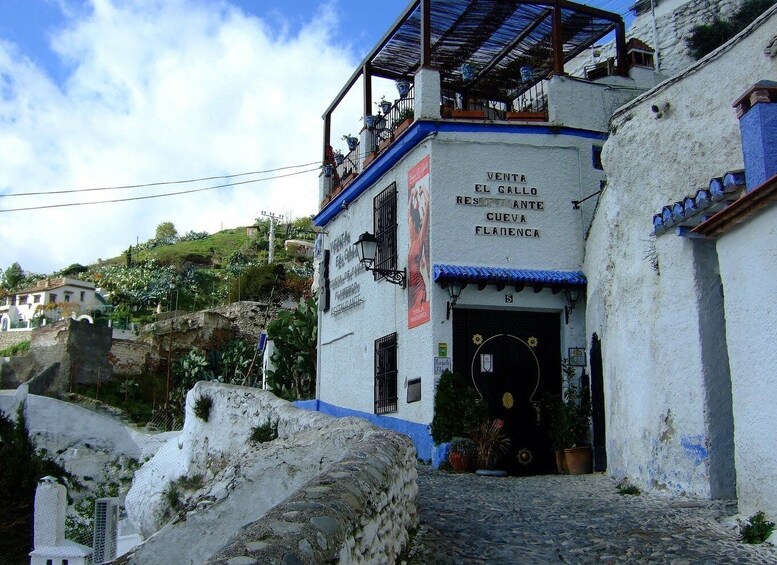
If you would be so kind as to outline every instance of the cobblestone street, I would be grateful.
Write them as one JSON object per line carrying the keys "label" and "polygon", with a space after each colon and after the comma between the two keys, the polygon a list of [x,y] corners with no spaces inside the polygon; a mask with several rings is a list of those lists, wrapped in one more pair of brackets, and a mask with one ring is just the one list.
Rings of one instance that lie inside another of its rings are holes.
{"label": "cobblestone street", "polygon": [[777,564],[777,547],[745,545],[738,541],[738,528],[722,520],[736,513],[735,502],[667,498],[646,494],[635,496],[619,494],[614,480],[601,474],[581,476],[551,476],[495,478],[435,471],[425,465],[419,465],[419,494],[420,526],[410,546],[406,563],[410,565],[446,564],[611,563],[662,563],[677,565],[710,563],[733,564]]}

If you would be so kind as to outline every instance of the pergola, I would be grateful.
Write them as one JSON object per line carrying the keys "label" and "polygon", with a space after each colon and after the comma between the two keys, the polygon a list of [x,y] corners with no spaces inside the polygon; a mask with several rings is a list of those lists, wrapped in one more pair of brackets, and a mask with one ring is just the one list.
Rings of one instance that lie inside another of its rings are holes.
{"label": "pergola", "polygon": [[[364,115],[370,114],[372,95],[371,78],[410,79],[420,67],[434,68],[441,73],[441,89],[487,100],[509,102],[538,82],[554,74],[564,74],[564,64],[614,31],[616,36],[617,72],[624,75],[627,71],[624,21],[618,14],[564,0],[414,0],[363,61],[327,109],[323,117],[325,122],[324,143],[329,146],[331,114],[360,77],[364,78]],[[527,82],[521,75],[521,68],[531,68],[533,78]],[[461,71],[465,62],[474,70],[473,77]]]}

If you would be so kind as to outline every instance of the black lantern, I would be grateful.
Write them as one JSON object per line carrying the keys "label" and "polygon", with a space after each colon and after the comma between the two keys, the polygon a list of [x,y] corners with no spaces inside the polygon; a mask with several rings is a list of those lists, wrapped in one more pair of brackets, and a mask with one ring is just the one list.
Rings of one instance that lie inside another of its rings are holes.
{"label": "black lantern", "polygon": [[388,281],[394,284],[397,284],[405,288],[406,284],[406,268],[401,271],[388,269],[374,268],[377,253],[378,241],[374,235],[368,232],[363,232],[354,244],[356,246],[360,263],[368,270],[383,276]]}
{"label": "black lantern", "polygon": [[458,299],[463,289],[467,285],[457,282],[450,282],[447,288],[450,300],[447,305],[446,319],[450,319],[450,314]]}
{"label": "black lantern", "polygon": [[570,315],[579,300],[580,294],[580,289],[566,289],[565,292],[567,303],[564,308],[565,318],[565,323],[568,324]]}

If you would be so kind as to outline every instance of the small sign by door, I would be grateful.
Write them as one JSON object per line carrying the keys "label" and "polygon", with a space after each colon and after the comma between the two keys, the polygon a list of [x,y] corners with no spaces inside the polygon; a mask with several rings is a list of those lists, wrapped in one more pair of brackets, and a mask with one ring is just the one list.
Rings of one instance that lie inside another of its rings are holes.
{"label": "small sign by door", "polygon": [[452,366],[452,361],[450,357],[434,357],[434,375],[440,375],[446,371],[450,371]]}
{"label": "small sign by door", "polygon": [[480,354],[481,366],[481,373],[494,373],[493,364],[493,354]]}

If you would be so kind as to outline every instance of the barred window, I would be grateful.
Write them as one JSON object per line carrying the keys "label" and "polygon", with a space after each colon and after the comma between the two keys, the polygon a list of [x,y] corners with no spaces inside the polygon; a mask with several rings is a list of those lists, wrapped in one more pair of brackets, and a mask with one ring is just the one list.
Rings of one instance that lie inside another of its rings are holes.
{"label": "barred window", "polygon": [[375,340],[375,374],[374,397],[375,415],[397,411],[397,338],[397,333],[393,333]]}
{"label": "barred window", "polygon": [[[374,231],[378,244],[375,263],[375,269],[396,270],[398,263],[397,228],[397,192],[395,181],[374,198]],[[383,279],[383,275],[376,272],[374,276],[376,280]]]}

